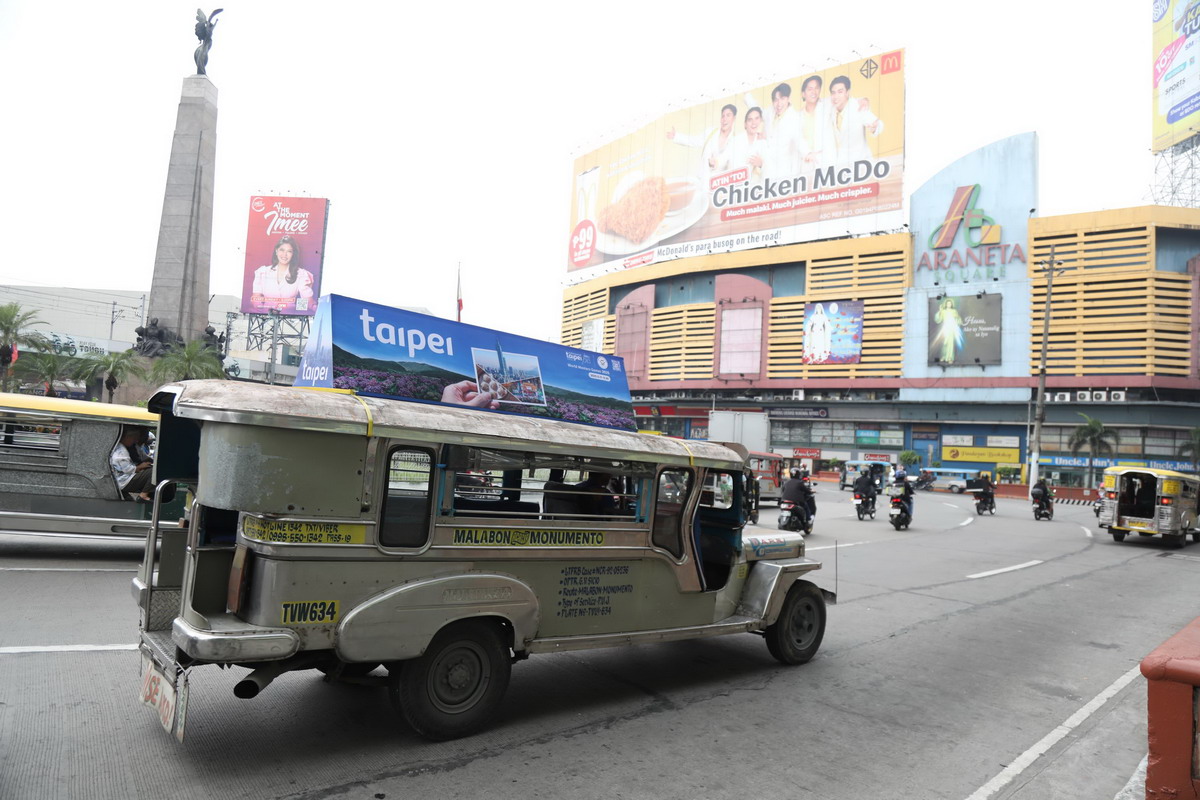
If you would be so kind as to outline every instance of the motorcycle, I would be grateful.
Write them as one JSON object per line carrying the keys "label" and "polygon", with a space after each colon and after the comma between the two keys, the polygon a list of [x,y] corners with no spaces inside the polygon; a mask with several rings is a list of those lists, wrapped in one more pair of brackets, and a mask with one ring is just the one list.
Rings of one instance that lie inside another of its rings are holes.
{"label": "motorcycle", "polygon": [[1032,500],[1033,506],[1033,511],[1035,522],[1043,519],[1052,520],[1053,516],[1053,509],[1049,501],[1044,498],[1036,498]]}
{"label": "motorcycle", "polygon": [[911,522],[911,518],[902,489],[900,491],[891,495],[889,511],[889,519],[895,530],[899,530],[903,528],[908,528]]}
{"label": "motorcycle", "polygon": [[976,509],[978,516],[987,513],[995,515],[995,504],[993,496],[979,495],[976,500]]}
{"label": "motorcycle", "polygon": [[859,520],[863,520],[868,516],[874,520],[876,509],[875,495],[865,495],[856,491],[853,497],[857,515]]}
{"label": "motorcycle", "polygon": [[1102,506],[1102,498],[1097,498],[1093,503],[1093,510],[1096,517],[1098,518],[1101,512]]}
{"label": "motorcycle", "polygon": [[913,484],[913,488],[916,490],[933,491],[934,481],[933,477],[921,476]]}
{"label": "motorcycle", "polygon": [[807,508],[803,505],[799,505],[790,500],[780,500],[777,527],[782,530],[802,532],[806,534],[812,534],[813,524]]}

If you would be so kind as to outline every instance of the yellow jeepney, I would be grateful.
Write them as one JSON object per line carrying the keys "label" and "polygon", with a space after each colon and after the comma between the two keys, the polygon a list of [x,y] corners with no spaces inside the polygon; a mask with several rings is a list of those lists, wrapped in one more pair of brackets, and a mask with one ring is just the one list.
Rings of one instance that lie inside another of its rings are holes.
{"label": "yellow jeepney", "polygon": [[1119,466],[1106,469],[1103,478],[1103,494],[1099,520],[1100,526],[1108,529],[1115,541],[1121,542],[1129,532],[1145,537],[1161,535],[1175,547],[1184,547],[1188,533],[1192,534],[1194,541],[1200,541],[1200,532],[1197,528],[1197,520],[1200,513],[1200,476],[1167,470],[1136,466]]}

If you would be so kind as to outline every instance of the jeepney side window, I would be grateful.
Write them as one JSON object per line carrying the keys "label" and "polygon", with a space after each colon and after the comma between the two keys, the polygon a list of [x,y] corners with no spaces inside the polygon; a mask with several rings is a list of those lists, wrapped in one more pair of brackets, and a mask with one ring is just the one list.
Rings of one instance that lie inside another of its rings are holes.
{"label": "jeepney side window", "polygon": [[667,551],[679,559],[683,554],[683,534],[682,515],[687,505],[693,481],[693,473],[686,469],[665,469],[659,474],[658,487],[653,518],[652,539],[653,544]]}
{"label": "jeepney side window", "polygon": [[428,451],[406,447],[396,447],[389,453],[385,496],[379,533],[380,545],[395,547],[420,547],[425,543],[428,535],[430,519],[432,463],[431,455]]}

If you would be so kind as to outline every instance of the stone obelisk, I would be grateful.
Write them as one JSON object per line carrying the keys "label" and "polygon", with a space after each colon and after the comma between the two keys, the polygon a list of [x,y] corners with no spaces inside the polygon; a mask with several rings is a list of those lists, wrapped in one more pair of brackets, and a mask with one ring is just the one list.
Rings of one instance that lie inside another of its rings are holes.
{"label": "stone obelisk", "polygon": [[147,322],[157,319],[158,327],[166,329],[165,341],[168,345],[175,336],[187,342],[200,338],[208,322],[209,285],[216,145],[217,91],[206,75],[206,67],[219,8],[206,18],[202,11],[197,11],[195,33],[200,42],[194,56],[198,73],[184,78],[171,152],[159,232]]}
{"label": "stone obelisk", "polygon": [[169,164],[149,304],[148,319],[158,318],[159,325],[187,342],[199,338],[208,322],[209,285],[216,143],[217,91],[206,75],[198,74],[184,78]]}

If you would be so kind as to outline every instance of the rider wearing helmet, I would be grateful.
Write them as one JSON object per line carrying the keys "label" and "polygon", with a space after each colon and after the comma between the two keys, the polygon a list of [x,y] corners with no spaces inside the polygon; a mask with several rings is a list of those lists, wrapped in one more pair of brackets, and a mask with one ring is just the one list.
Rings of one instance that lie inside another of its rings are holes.
{"label": "rider wearing helmet", "polygon": [[908,513],[910,521],[914,518],[914,495],[912,487],[907,478],[907,473],[902,467],[894,473],[894,483],[903,487],[903,501]]}
{"label": "rider wearing helmet", "polygon": [[789,473],[790,477],[782,487],[781,496],[782,500],[790,501],[805,508],[811,516],[815,517],[816,507],[814,493],[807,476],[801,468],[792,468]]}

